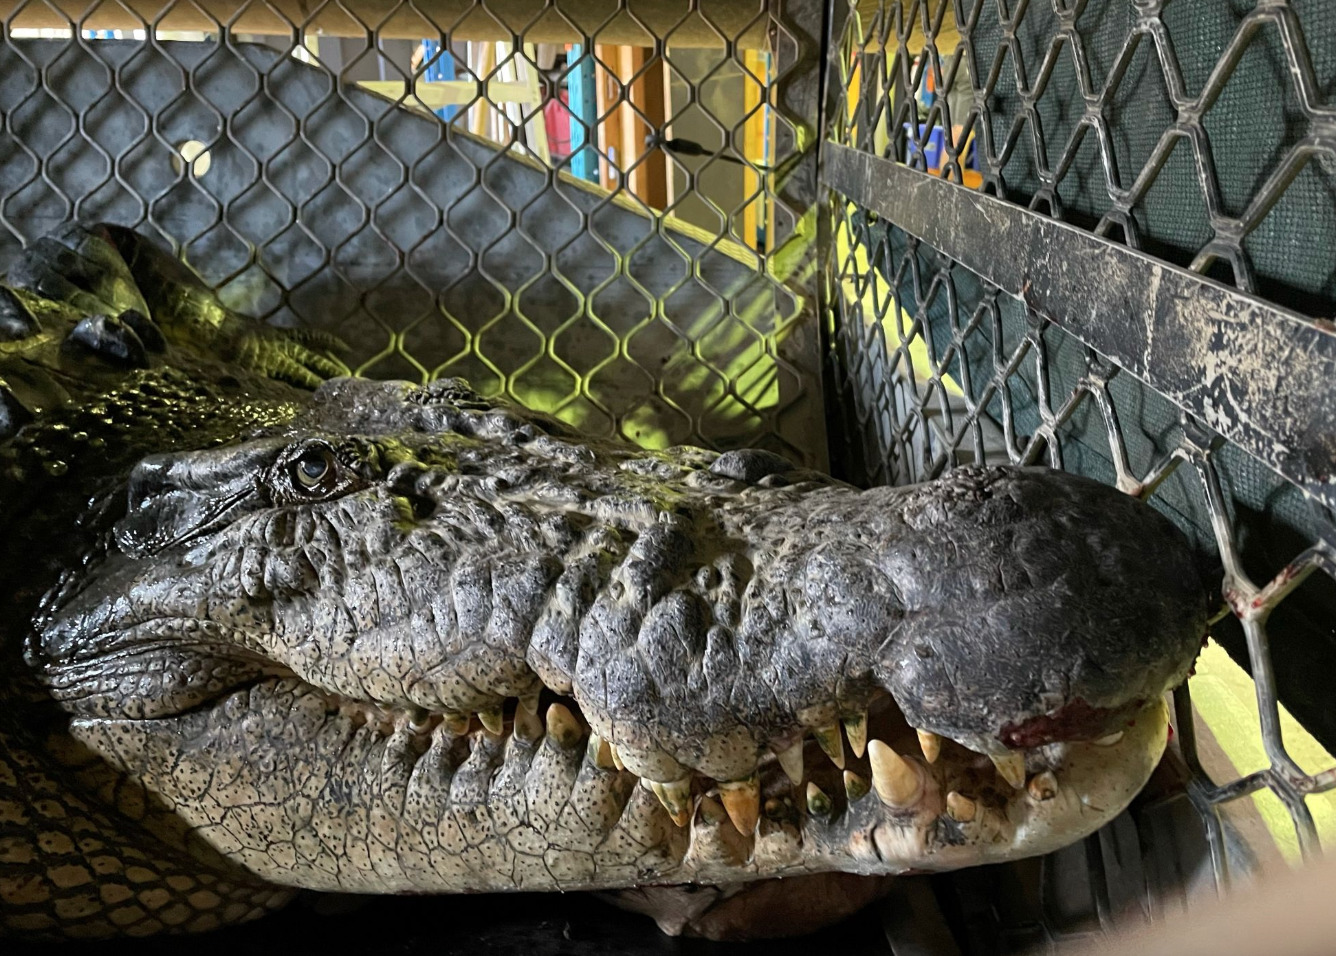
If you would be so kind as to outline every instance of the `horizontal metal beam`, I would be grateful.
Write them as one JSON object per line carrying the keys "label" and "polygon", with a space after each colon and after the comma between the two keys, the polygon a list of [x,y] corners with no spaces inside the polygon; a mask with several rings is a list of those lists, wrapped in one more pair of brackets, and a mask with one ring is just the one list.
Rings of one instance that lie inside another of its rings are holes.
{"label": "horizontal metal beam", "polygon": [[770,18],[758,15],[756,4],[711,4],[706,12],[697,10],[689,0],[641,0],[626,10],[623,0],[487,0],[485,5],[472,0],[423,0],[414,4],[399,0],[351,0],[339,3],[322,3],[309,0],[267,0],[262,4],[243,0],[197,0],[191,3],[166,3],[162,0],[126,0],[97,4],[81,0],[0,0],[0,14],[9,29],[67,29],[75,23],[83,30],[145,30],[151,23],[157,30],[217,32],[221,24],[237,34],[290,35],[296,28],[310,34],[365,38],[373,29],[379,38],[435,38],[445,33],[453,40],[511,41],[517,33],[528,43],[579,43],[588,33],[601,43],[654,46],[658,37],[668,36],[667,45],[685,47],[723,47],[731,41],[739,48],[770,49]]}
{"label": "horizontal metal beam", "polygon": [[828,142],[821,153],[823,183],[946,254],[1130,372],[1220,434],[1324,502],[1336,506],[1336,326],[1326,319],[1315,320],[1081,229],[883,158]]}
{"label": "horizontal metal beam", "polygon": [[[516,103],[541,107],[541,102],[533,102],[533,90],[528,83],[490,80],[485,84],[485,93],[482,82],[469,80],[430,81],[418,79],[412,82],[405,105],[411,108],[419,104],[433,111],[448,106],[470,105],[484,97],[491,104]],[[400,80],[356,80],[358,86],[397,102],[405,97],[406,82]]]}

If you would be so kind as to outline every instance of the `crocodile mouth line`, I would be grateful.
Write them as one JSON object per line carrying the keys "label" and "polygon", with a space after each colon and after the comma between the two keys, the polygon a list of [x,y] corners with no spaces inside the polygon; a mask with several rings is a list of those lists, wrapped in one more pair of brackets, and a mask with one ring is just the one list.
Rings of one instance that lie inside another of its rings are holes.
{"label": "crocodile mouth line", "polygon": [[[1064,742],[1052,742],[1000,755],[979,753],[951,739],[911,727],[887,692],[875,696],[866,712],[825,727],[808,728],[799,736],[774,742],[750,776],[740,780],[718,780],[692,770],[675,781],[656,781],[629,771],[614,745],[591,729],[575,699],[544,687],[535,694],[506,698],[502,706],[477,713],[435,712],[413,705],[389,705],[357,700],[312,687],[324,700],[327,714],[347,718],[354,727],[385,737],[404,735],[419,756],[443,738],[468,747],[505,745],[513,739],[535,743],[547,738],[562,749],[583,746],[586,762],[604,772],[628,774],[657,797],[665,812],[680,829],[700,814],[715,823],[725,816],[741,835],[753,834],[761,820],[798,824],[811,817],[834,822],[871,794],[893,815],[915,816],[931,790],[947,819],[958,824],[982,823],[989,815],[1004,815],[1008,801],[1019,798],[1035,804],[1053,800],[1060,793]],[[1123,738],[1123,730],[1084,744],[1112,748]]]}

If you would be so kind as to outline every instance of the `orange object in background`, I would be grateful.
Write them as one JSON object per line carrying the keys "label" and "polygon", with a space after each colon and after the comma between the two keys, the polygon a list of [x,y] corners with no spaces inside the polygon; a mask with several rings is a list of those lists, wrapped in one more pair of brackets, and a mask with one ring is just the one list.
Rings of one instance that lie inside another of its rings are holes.
{"label": "orange object in background", "polygon": [[595,47],[598,60],[596,91],[598,115],[601,119],[598,129],[600,151],[613,161],[601,163],[601,184],[611,191],[621,186],[638,197],[651,208],[663,209],[668,203],[667,169],[666,158],[661,150],[646,151],[646,138],[661,131],[665,121],[665,96],[664,65],[651,48],[599,44]]}
{"label": "orange object in background", "polygon": [[[968,139],[964,139],[965,129],[960,123],[952,126],[951,142],[960,144],[962,184],[971,189],[979,189],[982,184],[982,175],[978,170],[965,166],[969,160],[971,148],[977,148],[977,142],[972,133]],[[940,146],[936,150],[927,151],[928,171],[933,174],[941,176],[947,165],[945,149]]]}

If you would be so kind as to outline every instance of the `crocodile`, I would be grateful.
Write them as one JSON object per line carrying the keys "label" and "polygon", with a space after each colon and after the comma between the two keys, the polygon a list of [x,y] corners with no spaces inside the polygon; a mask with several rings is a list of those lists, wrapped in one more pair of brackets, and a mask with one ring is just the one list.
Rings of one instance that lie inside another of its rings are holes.
{"label": "crocodile", "polygon": [[560,420],[481,396],[456,378],[418,384],[349,378],[321,339],[272,328],[231,313],[186,266],[128,228],[70,226],[30,246],[0,289],[0,514],[9,540],[1,569],[10,601],[0,644],[0,936],[85,937],[202,931],[259,917],[305,890],[376,894],[770,886],[756,881],[929,872],[1043,853],[1086,836],[1126,807],[1158,764],[1169,732],[1165,694],[1188,675],[1205,630],[1208,602],[1193,550],[1171,522],[1143,502],[1092,480],[1043,468],[963,466],[928,484],[860,490],[761,450],[647,449],[585,436]]}

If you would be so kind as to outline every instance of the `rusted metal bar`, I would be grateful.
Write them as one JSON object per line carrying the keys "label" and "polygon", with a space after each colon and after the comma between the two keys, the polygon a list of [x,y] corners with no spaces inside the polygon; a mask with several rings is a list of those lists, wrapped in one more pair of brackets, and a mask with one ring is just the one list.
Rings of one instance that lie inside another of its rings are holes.
{"label": "rusted metal bar", "polygon": [[1322,501],[1336,505],[1336,409],[1330,402],[1331,381],[1336,380],[1336,327],[1329,321],[1313,319],[1068,224],[876,156],[828,142],[823,149],[823,181],[855,203],[883,217],[964,265],[1141,379],[1201,421]]}

